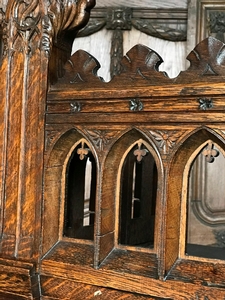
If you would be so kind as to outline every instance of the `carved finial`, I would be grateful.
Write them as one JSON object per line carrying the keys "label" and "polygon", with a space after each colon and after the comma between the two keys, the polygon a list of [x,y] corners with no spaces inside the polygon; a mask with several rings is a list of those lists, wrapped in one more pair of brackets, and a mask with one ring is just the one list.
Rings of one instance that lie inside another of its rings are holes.
{"label": "carved finial", "polygon": [[82,84],[86,82],[100,82],[101,78],[97,76],[97,72],[100,67],[100,65],[98,61],[90,54],[85,51],[81,50],[78,50],[78,51],[74,53],[66,63],[64,67],[65,75],[60,79],[59,80],[56,86],[56,87],[61,85],[62,84],[66,84],[72,86],[79,84]]}
{"label": "carved finial", "polygon": [[208,81],[210,75],[210,81],[221,81],[221,76],[225,76],[225,44],[211,36],[204,40],[199,43],[195,48],[187,57],[190,62],[190,66],[187,71],[182,72],[175,80],[178,83],[184,81],[188,81],[192,82],[199,81]]}
{"label": "carved finial", "polygon": [[77,153],[79,156],[80,160],[82,160],[86,157],[84,156],[87,156],[89,152],[89,149],[84,147],[86,146],[85,145],[84,141],[82,141],[81,146],[81,148],[77,149]]}

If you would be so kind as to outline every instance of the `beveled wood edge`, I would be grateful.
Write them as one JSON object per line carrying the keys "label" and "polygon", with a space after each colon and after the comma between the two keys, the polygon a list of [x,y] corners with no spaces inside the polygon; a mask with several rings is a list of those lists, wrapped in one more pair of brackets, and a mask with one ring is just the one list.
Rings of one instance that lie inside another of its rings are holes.
{"label": "beveled wood edge", "polygon": [[[162,297],[162,293],[165,298],[177,297],[171,299],[187,299],[187,293],[192,297],[198,294],[206,294],[211,291],[211,288],[203,285],[193,285],[193,283],[178,281],[180,280],[162,280],[145,277],[140,276],[132,274],[126,275],[122,272],[118,272],[107,270],[101,270],[87,269],[86,267],[78,266],[74,267],[70,265],[66,264],[65,265],[57,262],[46,260],[42,262],[40,276],[44,275],[54,277],[58,276],[67,280],[74,280],[77,282],[94,285],[121,290],[126,292],[127,291],[144,295],[148,295],[158,297]],[[213,290],[214,295],[218,297],[224,295],[225,298],[225,291],[215,287]],[[68,276],[68,271],[70,275]]]}
{"label": "beveled wood edge", "polygon": [[204,83],[200,82],[196,83],[188,83],[184,84],[178,83],[174,84],[172,83],[162,87],[162,85],[156,85],[150,86],[146,84],[142,83],[133,85],[128,89],[127,86],[121,87],[115,87],[107,83],[103,83],[101,87],[96,87],[94,88],[87,85],[85,86],[76,86],[76,85],[69,89],[63,89],[62,87],[58,90],[52,86],[47,95],[47,102],[51,101],[75,99],[96,99],[106,99],[108,100],[116,98],[122,99],[132,97],[136,94],[139,97],[150,97],[155,98],[162,97],[166,97],[165,101],[174,97],[186,97],[202,95],[218,95],[222,96],[225,95],[225,76],[220,82],[216,82]]}

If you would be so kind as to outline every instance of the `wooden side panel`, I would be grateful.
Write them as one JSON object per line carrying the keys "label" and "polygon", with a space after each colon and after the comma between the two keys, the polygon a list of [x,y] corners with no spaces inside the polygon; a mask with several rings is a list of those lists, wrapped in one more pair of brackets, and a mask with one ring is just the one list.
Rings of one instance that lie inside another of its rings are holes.
{"label": "wooden side panel", "polygon": [[[5,182],[5,197],[4,224],[4,232],[2,244],[2,254],[7,255],[14,256],[15,254],[17,228],[19,220],[18,212],[20,209],[18,199],[19,190],[21,182],[20,175],[20,164],[21,156],[20,158],[21,144],[20,140],[21,136],[21,114],[22,106],[23,88],[22,90],[24,76],[23,69],[24,53],[15,53],[10,59],[10,71],[11,75],[10,77],[9,100],[8,107],[9,105],[9,114],[7,136],[7,158],[6,156],[7,164],[7,168]],[[15,90],[11,88],[15,86]]]}
{"label": "wooden side panel", "polygon": [[33,265],[29,263],[25,263],[3,259],[0,259],[0,299],[36,299],[40,299],[39,289],[38,278],[35,273],[35,269]]}

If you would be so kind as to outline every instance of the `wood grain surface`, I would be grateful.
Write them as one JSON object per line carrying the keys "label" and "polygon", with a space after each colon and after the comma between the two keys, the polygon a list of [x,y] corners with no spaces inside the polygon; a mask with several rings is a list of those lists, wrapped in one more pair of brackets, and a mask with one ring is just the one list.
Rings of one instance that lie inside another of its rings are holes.
{"label": "wood grain surface", "polygon": [[[121,59],[121,73],[105,83],[99,76],[99,63],[93,55],[83,51],[76,51],[74,55],[70,55],[74,37],[79,28],[85,25],[89,17],[89,12],[94,4],[94,0],[66,1],[19,1],[9,0],[2,3],[8,5],[7,14],[0,10],[4,20],[1,24],[5,46],[1,67],[0,90],[2,102],[0,113],[2,138],[0,144],[1,161],[0,176],[0,299],[62,300],[107,299],[151,299],[204,300],[225,299],[225,264],[223,260],[185,255],[187,225],[184,207],[188,207],[183,182],[188,180],[189,171],[186,167],[190,157],[209,140],[218,145],[221,149],[225,148],[224,96],[225,90],[224,44],[213,38],[208,38],[197,45],[189,55],[190,67],[184,71],[183,57],[185,43],[164,43],[150,38],[148,46],[134,46],[135,42],[141,43],[141,35],[135,31],[124,34],[126,56]],[[150,248],[145,245],[120,245],[120,226],[123,215],[121,210],[123,169],[128,153],[136,144],[143,145],[150,151],[157,168],[157,185],[154,230],[154,245]],[[82,142],[87,145],[96,163],[96,197],[94,239],[88,240],[64,236],[65,210],[69,209],[66,201],[67,181],[67,168],[73,150]],[[108,52],[110,33],[106,31],[96,39],[87,41],[89,49],[95,48],[95,53]],[[130,1],[130,6],[140,5],[145,7],[151,4],[155,8],[186,8],[187,1],[136,2]],[[160,68],[164,55],[169,59],[173,56],[168,65],[169,78]],[[98,1],[98,5],[118,5],[117,1]],[[156,43],[160,53],[154,50]],[[183,72],[177,76],[179,67]],[[99,42],[105,35],[106,41]],[[119,5],[127,5],[124,0]]]}

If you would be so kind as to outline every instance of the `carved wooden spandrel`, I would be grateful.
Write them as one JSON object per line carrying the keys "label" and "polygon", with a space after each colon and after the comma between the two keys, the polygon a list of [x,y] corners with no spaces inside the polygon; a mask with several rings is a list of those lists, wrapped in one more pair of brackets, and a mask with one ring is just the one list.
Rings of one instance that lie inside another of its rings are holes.
{"label": "carved wooden spandrel", "polygon": [[150,130],[149,132],[151,136],[157,145],[158,145],[160,152],[165,155],[169,155],[171,153],[178,143],[178,142],[182,135],[183,136],[185,132],[181,130]]}

